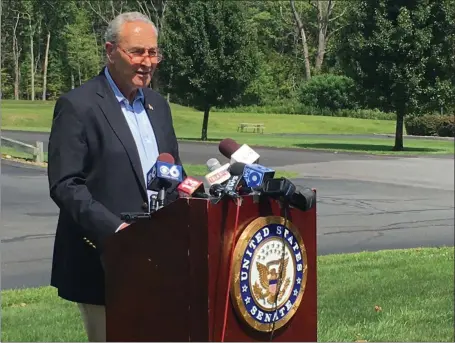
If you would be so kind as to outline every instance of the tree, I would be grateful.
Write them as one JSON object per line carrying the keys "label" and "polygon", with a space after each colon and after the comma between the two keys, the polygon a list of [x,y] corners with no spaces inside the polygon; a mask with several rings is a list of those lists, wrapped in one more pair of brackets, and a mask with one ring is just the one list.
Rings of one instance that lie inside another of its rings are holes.
{"label": "tree", "polygon": [[[340,20],[344,15],[351,4],[347,5],[344,2],[332,0],[309,0],[308,4],[301,2],[300,6],[304,14],[301,16],[298,8],[296,8],[295,0],[290,0],[290,6],[297,30],[302,43],[305,68],[305,78],[307,81],[311,79],[310,44],[312,34],[316,38],[314,44],[317,48],[315,55],[314,70],[316,74],[321,72],[323,62],[328,46],[329,42],[333,37],[333,35],[343,27],[343,22]],[[341,12],[337,12],[339,8]],[[340,4],[335,7],[339,2]]]}
{"label": "tree", "polygon": [[455,91],[455,2],[448,0],[433,1],[427,0],[381,0],[365,1],[359,3],[350,14],[350,24],[343,29],[338,46],[338,57],[345,73],[356,81],[362,101],[370,107],[376,107],[386,111],[393,111],[397,114],[394,150],[403,150],[403,125],[405,116],[439,109],[442,105],[450,107],[454,103]]}
{"label": "tree", "polygon": [[209,114],[211,107],[228,105],[241,95],[255,76],[257,67],[257,49],[254,34],[245,16],[246,8],[242,2],[218,1],[197,2],[190,0],[172,1],[168,6],[165,25],[161,44],[165,55],[160,70],[160,75],[172,85],[172,93],[176,95],[181,99],[186,99],[189,104],[199,110],[204,111],[201,140],[207,140],[207,133]]}

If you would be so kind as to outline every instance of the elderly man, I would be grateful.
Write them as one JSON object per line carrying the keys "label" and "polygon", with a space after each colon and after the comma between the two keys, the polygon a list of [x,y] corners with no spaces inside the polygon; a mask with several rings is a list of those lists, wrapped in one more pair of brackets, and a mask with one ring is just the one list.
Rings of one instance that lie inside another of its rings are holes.
{"label": "elderly man", "polygon": [[61,96],[56,102],[48,152],[48,173],[50,196],[60,209],[54,248],[51,285],[57,288],[59,296],[67,300],[78,303],[90,341],[105,341],[104,276],[101,260],[105,238],[126,227],[120,218],[120,212],[148,211],[150,195],[146,188],[146,175],[155,162],[159,153],[168,152],[175,158],[176,163],[181,164],[169,105],[163,97],[148,87],[154,72],[162,57],[157,44],[158,33],[154,24],[144,15],[135,12],[121,14],[110,23],[105,34],[107,62],[100,74],[79,87]]}

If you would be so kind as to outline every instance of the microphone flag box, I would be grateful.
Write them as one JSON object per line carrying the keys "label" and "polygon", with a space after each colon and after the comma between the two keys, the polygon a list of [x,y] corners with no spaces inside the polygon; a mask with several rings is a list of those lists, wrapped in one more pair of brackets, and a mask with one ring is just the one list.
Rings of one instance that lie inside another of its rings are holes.
{"label": "microphone flag box", "polygon": [[260,156],[259,154],[252,149],[246,144],[243,144],[242,146],[231,155],[230,164],[234,164],[235,162],[239,162],[247,164],[252,164],[257,162]]}
{"label": "microphone flag box", "polygon": [[187,177],[184,181],[182,181],[177,188],[180,197],[191,197],[194,192],[199,191],[204,192],[205,190],[204,189],[203,182],[199,181],[196,179],[191,177]]}
{"label": "microphone flag box", "polygon": [[243,177],[248,188],[249,187],[260,187],[265,180],[273,178],[275,174],[274,170],[263,166],[258,164],[247,164],[244,170]]}
{"label": "microphone flag box", "polygon": [[228,170],[231,164],[227,163],[225,164],[219,168],[205,175],[205,179],[209,184],[210,185],[216,184],[216,183],[220,184],[224,182],[230,178],[231,176]]}
{"label": "microphone flag box", "polygon": [[159,190],[163,182],[169,184],[180,183],[182,180],[182,166],[169,163],[161,161],[157,161],[155,164],[147,174],[147,190]]}

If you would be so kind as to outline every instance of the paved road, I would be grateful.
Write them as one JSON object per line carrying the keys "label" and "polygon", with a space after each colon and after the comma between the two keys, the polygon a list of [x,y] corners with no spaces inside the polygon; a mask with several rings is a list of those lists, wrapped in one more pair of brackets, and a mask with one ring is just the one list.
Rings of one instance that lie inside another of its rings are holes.
{"label": "paved road", "polygon": [[[454,208],[453,159],[425,158],[398,158],[315,152],[268,149],[258,149],[263,164],[271,166],[283,166],[301,173],[304,177],[293,180],[296,184],[304,184],[318,189],[318,254],[323,254],[424,246],[454,245]],[[48,197],[47,180],[44,170],[28,168],[2,160],[2,184],[1,188],[2,222],[2,288],[48,285],[55,228],[58,210]],[[204,163],[210,157],[220,157],[216,145],[181,143],[182,160],[186,163]]]}
{"label": "paved road", "polygon": [[[395,137],[394,134],[322,134],[300,133],[265,133],[265,135],[276,136],[313,138],[324,139],[357,139],[361,140],[376,139],[388,139],[393,141]],[[1,134],[7,137],[18,140],[31,144],[33,144],[37,141],[43,141],[47,143],[48,137],[47,133],[32,132],[11,130],[3,130]],[[419,140],[426,139],[448,141],[453,141],[454,137],[412,136],[405,136],[405,140]]]}
{"label": "paved road", "polygon": [[[302,154],[300,149],[290,149],[286,150],[275,148],[254,148],[261,156],[261,163],[265,165],[274,166],[279,166],[287,164],[309,162],[316,162],[336,160],[344,160],[353,156],[357,159],[367,160],[376,159],[384,160],[385,159],[393,159],[393,157],[366,155],[344,153],[336,154],[332,152],[320,151],[306,151]],[[179,142],[180,150],[183,163],[190,163],[205,164],[210,157],[216,157],[222,162],[227,160],[218,152],[218,144],[197,142]],[[44,149],[46,153],[49,137],[49,133],[35,132],[13,131],[2,131],[2,136],[24,142],[30,144],[35,144],[36,141],[42,141],[44,144]]]}

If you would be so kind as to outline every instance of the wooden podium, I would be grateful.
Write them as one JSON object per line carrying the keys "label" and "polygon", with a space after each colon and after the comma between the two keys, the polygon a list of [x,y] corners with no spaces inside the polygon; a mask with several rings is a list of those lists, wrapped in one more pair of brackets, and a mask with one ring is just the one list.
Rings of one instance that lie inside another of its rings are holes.
{"label": "wooden podium", "polygon": [[[231,198],[213,204],[207,199],[180,199],[154,213],[151,219],[140,220],[113,236],[107,241],[105,251],[106,287],[106,321],[107,341],[125,342],[130,341],[220,341],[224,330],[224,341],[269,341],[273,330],[272,341],[317,341],[316,222],[316,206],[306,212],[291,208],[285,211],[277,201],[267,198],[256,199],[252,196],[245,196],[239,208]],[[231,277],[227,313],[225,323],[225,308],[229,277]],[[234,244],[235,248],[232,265],[232,274],[229,273],[230,254]],[[238,215],[237,233],[234,240],[236,215]],[[287,245],[277,236],[277,232],[286,238]],[[277,285],[277,272],[283,277]],[[286,212],[289,223],[283,223]],[[276,291],[281,298],[276,303]],[[273,318],[279,320],[272,326]]]}

